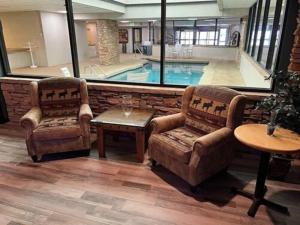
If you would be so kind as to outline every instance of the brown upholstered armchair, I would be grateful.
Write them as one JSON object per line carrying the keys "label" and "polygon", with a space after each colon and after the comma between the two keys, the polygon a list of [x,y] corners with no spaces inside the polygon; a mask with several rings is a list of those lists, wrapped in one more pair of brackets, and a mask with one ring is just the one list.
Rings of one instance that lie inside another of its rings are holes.
{"label": "brown upholstered armchair", "polygon": [[167,168],[190,184],[192,192],[196,190],[196,186],[208,178],[226,169],[229,165],[234,156],[234,146],[235,141],[233,133],[234,129],[241,123],[244,107],[245,97],[238,92],[228,88],[213,86],[200,86],[196,87],[188,87],[183,96],[182,108],[181,113],[156,118],[151,121],[152,129],[152,133],[149,140],[148,153],[153,167],[157,162]]}
{"label": "brown upholstered armchair", "polygon": [[27,114],[22,117],[20,122],[22,127],[25,129],[25,135],[28,154],[32,157],[33,161],[41,160],[42,156],[49,153],[53,153],[82,150],[90,150],[90,127],[89,122],[92,118],[92,113],[89,105],[87,87],[85,80],[74,78],[48,78],[40,81],[31,83],[31,94],[32,108]]}

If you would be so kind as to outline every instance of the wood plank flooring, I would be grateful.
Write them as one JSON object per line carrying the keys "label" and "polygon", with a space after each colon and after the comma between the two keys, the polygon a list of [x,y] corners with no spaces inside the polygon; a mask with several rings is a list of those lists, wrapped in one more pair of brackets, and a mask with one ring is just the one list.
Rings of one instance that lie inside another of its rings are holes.
{"label": "wood plank flooring", "polygon": [[[27,154],[22,133],[15,124],[0,125],[0,225],[30,225],[34,224],[43,225],[141,225],[236,225],[240,224],[251,225],[281,224],[288,225],[300,224],[300,161],[295,161],[286,182],[268,181],[269,192],[266,197],[289,207],[291,216],[285,216],[264,207],[260,208],[255,219],[247,217],[247,211],[251,203],[248,199],[230,194],[230,187],[234,186],[243,188],[250,191],[254,190],[258,157],[250,154],[240,154],[233,163],[228,173],[214,178],[204,183],[199,189],[199,193],[195,195],[190,192],[187,184],[163,168],[159,166],[154,170],[149,169],[147,160],[143,165],[130,161],[120,161],[125,159],[135,158],[134,149],[134,143],[122,144],[122,149],[110,146],[107,160],[99,160],[95,151],[92,152],[90,157],[84,157],[36,163],[32,163]],[[130,153],[126,155],[127,149]]]}

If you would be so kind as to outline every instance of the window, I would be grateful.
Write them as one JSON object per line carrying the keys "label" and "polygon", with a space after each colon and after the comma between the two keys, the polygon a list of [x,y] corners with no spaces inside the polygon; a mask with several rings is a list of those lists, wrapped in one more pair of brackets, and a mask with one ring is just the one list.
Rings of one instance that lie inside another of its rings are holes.
{"label": "window", "polygon": [[197,30],[196,33],[196,44],[199,45],[209,46],[213,46],[216,44],[216,40],[218,36],[218,32],[216,30],[216,19],[203,19],[201,20],[197,20],[196,23]]}
{"label": "window", "polygon": [[197,31],[196,36],[196,44],[201,45],[214,45],[215,43],[215,36],[218,36],[218,32],[212,31]]}
{"label": "window", "polygon": [[71,52],[68,30],[65,2],[64,0],[57,0],[54,8],[48,9],[42,0],[40,4],[28,4],[28,1],[8,1],[0,3],[0,8],[8,10],[1,10],[0,15],[0,19],[2,23],[4,39],[10,67],[12,74],[24,75],[47,76],[73,76]]}
{"label": "window", "polygon": [[149,0],[135,2],[130,0],[120,2],[116,1],[108,1],[104,4],[97,4],[90,1],[78,0],[33,1],[22,0],[18,1],[0,1],[0,19],[3,24],[4,38],[8,54],[8,60],[4,58],[1,63],[5,66],[4,74],[11,76],[17,75],[30,76],[70,76],[81,77],[94,82],[136,84],[159,86],[179,86],[203,84],[220,85],[234,87],[251,88],[256,87],[269,88],[265,83],[264,76],[245,75],[241,68],[243,61],[240,55],[239,41],[245,41],[245,51],[266,69],[271,70],[283,60],[277,60],[277,51],[282,59],[283,45],[281,30],[287,30],[285,18],[285,8],[290,2],[286,0],[259,0],[253,5],[249,4],[250,9],[246,37],[242,36],[244,28],[243,10],[215,10],[219,5],[214,1],[196,1],[166,0],[156,1],[150,4]]}
{"label": "window", "polygon": [[178,30],[180,31],[176,31],[176,40],[175,42],[180,44],[187,45],[192,45],[193,43],[194,35],[194,31],[192,30]]}
{"label": "window", "polygon": [[252,6],[249,12],[248,26],[248,30],[246,39],[251,40],[245,43],[245,49],[249,55],[250,55],[267,70],[274,69],[275,61],[277,52],[279,45],[280,40],[281,32],[284,16],[286,1],[284,0],[260,0]]}
{"label": "window", "polygon": [[217,34],[216,45],[223,46],[238,47],[239,45],[240,40],[241,24],[241,19],[237,18],[228,18],[224,19],[218,19],[217,22]]}

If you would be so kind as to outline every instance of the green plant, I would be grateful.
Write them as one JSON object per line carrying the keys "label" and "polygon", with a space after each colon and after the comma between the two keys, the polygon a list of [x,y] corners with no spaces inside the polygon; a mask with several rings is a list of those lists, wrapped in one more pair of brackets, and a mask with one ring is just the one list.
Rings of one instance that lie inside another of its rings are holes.
{"label": "green plant", "polygon": [[300,75],[296,73],[292,72],[284,72],[280,71],[271,74],[267,79],[270,80],[272,79],[275,84],[275,90],[273,94],[265,98],[258,104],[258,108],[264,109],[271,113],[271,123],[275,124],[280,126],[294,131],[300,134]]}

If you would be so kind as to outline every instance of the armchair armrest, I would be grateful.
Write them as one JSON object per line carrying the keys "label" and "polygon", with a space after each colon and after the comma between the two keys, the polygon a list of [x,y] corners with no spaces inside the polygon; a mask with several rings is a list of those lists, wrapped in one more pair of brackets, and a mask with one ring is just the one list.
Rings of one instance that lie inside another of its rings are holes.
{"label": "armchair armrest", "polygon": [[156,118],[151,121],[152,133],[160,133],[176,128],[184,125],[185,120],[185,116],[181,113],[177,113],[172,115],[164,116]]}
{"label": "armchair armrest", "polygon": [[199,183],[216,174],[224,169],[229,166],[234,157],[234,151],[233,147],[234,141],[233,130],[229,128],[225,127],[218,130],[209,134],[203,136],[197,139],[194,144],[192,153],[191,158],[189,163],[190,171],[190,182],[194,184],[199,184]]}
{"label": "armchair armrest", "polygon": [[225,127],[203,136],[197,139],[194,144],[193,149],[193,154],[196,153],[201,157],[201,156],[209,154],[212,150],[209,149],[218,149],[218,146],[228,143],[228,141],[232,141],[233,135],[233,130],[229,128]]}
{"label": "armchair armrest", "polygon": [[79,115],[79,120],[81,124],[88,123],[93,117],[93,115],[89,105],[87,104],[82,104],[80,108]]}
{"label": "armchair armrest", "polygon": [[30,111],[25,114],[20,120],[20,124],[24,129],[29,130],[32,132],[38,125],[40,122],[42,115],[41,109],[38,107],[33,107]]}

